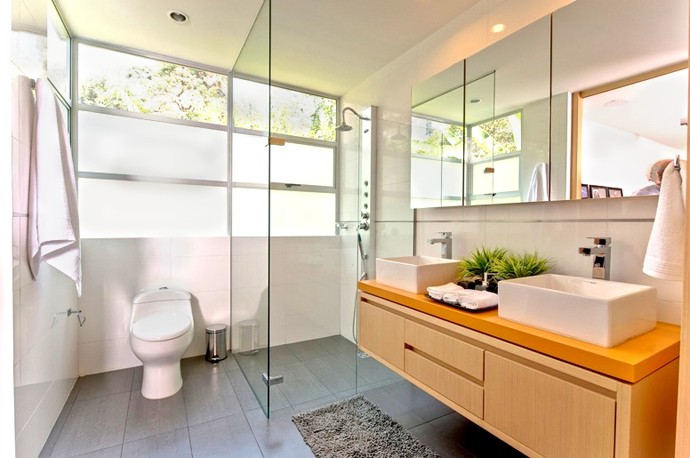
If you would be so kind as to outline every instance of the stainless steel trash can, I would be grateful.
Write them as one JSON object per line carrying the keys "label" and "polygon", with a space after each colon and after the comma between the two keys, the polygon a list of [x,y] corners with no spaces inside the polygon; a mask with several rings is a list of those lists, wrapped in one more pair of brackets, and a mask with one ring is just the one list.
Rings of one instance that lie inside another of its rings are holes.
{"label": "stainless steel trash can", "polygon": [[243,354],[248,355],[257,353],[259,349],[259,324],[258,320],[246,320],[239,323],[240,341],[240,353]]}
{"label": "stainless steel trash can", "polygon": [[214,324],[206,327],[206,334],[207,346],[205,359],[210,362],[216,363],[227,358],[227,326],[223,324]]}

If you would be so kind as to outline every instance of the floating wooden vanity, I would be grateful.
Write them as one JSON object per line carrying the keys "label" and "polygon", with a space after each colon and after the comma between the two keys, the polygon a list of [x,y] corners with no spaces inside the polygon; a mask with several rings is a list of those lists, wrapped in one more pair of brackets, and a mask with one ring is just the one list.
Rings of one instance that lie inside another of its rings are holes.
{"label": "floating wooden vanity", "polygon": [[472,313],[438,303],[428,298],[367,280],[359,283],[359,348],[467,418],[529,456],[560,457],[673,457],[675,436],[680,330],[678,326],[661,323],[652,331],[613,348],[604,348],[499,318],[496,310],[479,313]]}

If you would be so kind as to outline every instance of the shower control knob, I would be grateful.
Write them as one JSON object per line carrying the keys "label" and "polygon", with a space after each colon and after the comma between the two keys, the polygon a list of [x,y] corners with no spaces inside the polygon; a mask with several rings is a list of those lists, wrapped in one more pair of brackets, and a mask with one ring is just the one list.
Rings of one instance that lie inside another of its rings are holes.
{"label": "shower control knob", "polygon": [[358,229],[366,231],[369,230],[369,226],[370,227],[368,222],[364,221],[364,222],[359,223]]}

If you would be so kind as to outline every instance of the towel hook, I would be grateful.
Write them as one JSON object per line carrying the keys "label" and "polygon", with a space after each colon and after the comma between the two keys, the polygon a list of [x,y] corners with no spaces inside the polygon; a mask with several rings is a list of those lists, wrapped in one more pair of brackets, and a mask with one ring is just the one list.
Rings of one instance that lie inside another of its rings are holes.
{"label": "towel hook", "polygon": [[673,164],[674,170],[680,170],[679,155],[676,155],[673,161]]}

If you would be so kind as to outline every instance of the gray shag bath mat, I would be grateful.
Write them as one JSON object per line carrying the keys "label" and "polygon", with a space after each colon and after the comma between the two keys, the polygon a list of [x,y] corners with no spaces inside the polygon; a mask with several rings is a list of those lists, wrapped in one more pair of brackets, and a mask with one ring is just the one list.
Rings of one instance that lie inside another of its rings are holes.
{"label": "gray shag bath mat", "polygon": [[399,424],[362,396],[361,395],[293,416],[292,420],[297,426],[305,441],[316,457],[384,457],[389,458],[406,457],[434,458],[440,456],[415,438]]}

